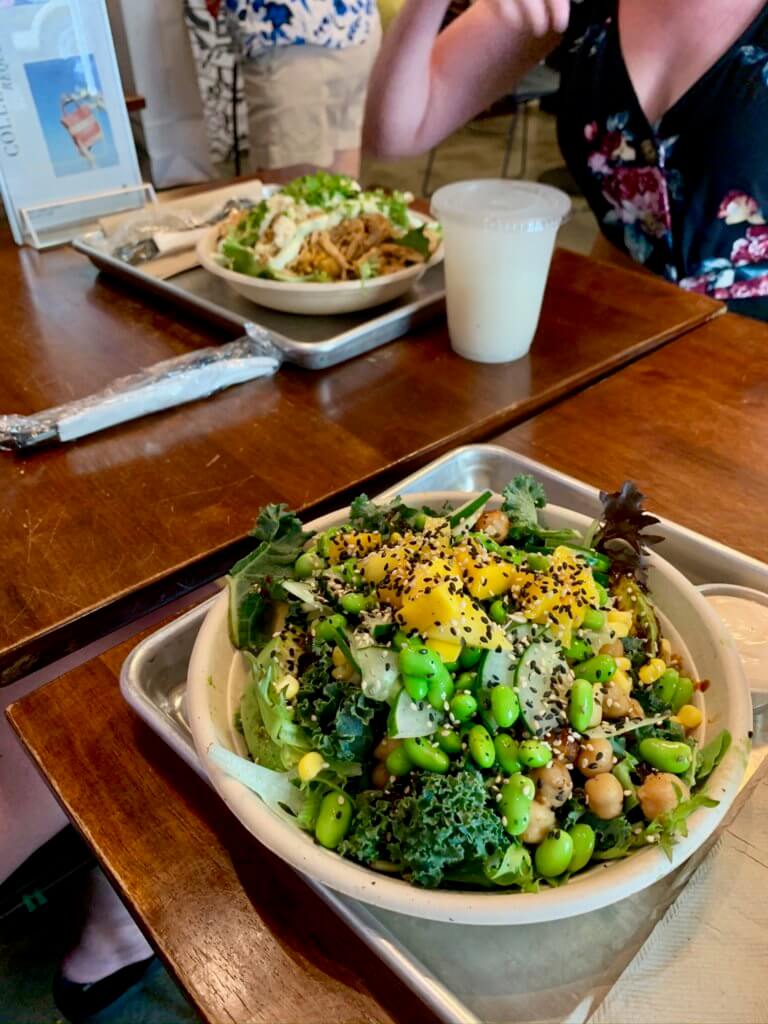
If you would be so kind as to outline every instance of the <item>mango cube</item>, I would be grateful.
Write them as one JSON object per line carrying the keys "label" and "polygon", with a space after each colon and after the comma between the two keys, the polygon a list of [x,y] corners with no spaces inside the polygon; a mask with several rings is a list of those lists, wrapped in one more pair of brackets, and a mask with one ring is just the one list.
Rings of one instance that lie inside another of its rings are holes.
{"label": "mango cube", "polygon": [[328,543],[328,555],[330,564],[337,564],[345,557],[361,558],[381,546],[382,538],[380,532],[365,532],[349,531],[347,532],[340,532],[331,537]]}

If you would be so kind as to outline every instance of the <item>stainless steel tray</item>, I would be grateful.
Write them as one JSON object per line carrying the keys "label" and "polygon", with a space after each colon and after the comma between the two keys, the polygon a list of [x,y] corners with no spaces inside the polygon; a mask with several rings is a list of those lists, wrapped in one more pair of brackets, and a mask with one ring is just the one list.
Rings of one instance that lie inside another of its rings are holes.
{"label": "stainless steel tray", "polygon": [[[676,872],[641,893],[609,908],[565,921],[532,926],[483,928],[424,921],[373,908],[339,895],[307,879],[333,909],[444,1021],[585,1022],[625,969],[716,841],[712,840]],[[183,712],[186,670],[198,627],[210,604],[210,599],[138,644],[122,668],[121,689],[126,700],[203,778],[207,778],[196,756]],[[501,489],[517,472],[533,472],[545,483],[551,500],[594,516],[600,509],[597,490],[503,448],[479,445],[462,448],[432,463],[384,493],[382,497],[416,491]],[[694,582],[730,582],[750,586],[768,593],[768,567],[665,520],[661,527],[666,537],[664,554]],[[756,722],[751,781],[733,807],[731,818],[740,810],[748,793],[768,764],[768,716],[760,715]],[[552,965],[557,963],[557,982],[553,984]]]}
{"label": "stainless steel tray", "polygon": [[106,249],[102,231],[94,231],[76,238],[71,244],[103,272],[119,278],[135,287],[203,317],[211,323],[232,329],[233,336],[241,335],[246,321],[254,322],[268,330],[288,361],[310,369],[322,369],[369,351],[405,334],[416,327],[440,315],[444,311],[445,290],[443,265],[433,266],[407,294],[386,305],[357,313],[334,316],[301,316],[273,311],[250,302],[235,293],[222,281],[198,266],[163,281],[112,256]]}

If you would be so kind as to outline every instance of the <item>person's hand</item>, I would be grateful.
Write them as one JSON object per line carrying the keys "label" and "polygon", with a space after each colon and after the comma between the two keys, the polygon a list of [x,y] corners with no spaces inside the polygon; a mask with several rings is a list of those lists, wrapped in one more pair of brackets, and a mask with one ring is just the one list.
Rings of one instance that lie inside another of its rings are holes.
{"label": "person's hand", "polygon": [[484,0],[500,19],[517,28],[525,29],[538,38],[546,36],[551,33],[562,34],[566,30],[569,21],[571,0]]}

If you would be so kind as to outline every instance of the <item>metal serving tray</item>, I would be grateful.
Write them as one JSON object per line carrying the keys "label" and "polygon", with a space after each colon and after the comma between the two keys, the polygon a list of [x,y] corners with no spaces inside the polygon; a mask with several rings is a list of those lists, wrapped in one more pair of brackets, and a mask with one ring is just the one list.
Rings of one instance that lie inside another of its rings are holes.
{"label": "metal serving tray", "polygon": [[[399,975],[442,1020],[452,1022],[585,1022],[615,983],[716,841],[715,836],[678,870],[650,888],[611,907],[568,920],[524,927],[476,927],[425,921],[366,906],[307,879],[335,912]],[[203,778],[207,778],[197,758],[184,714],[186,671],[195,637],[213,597],[156,632],[136,647],[123,666],[120,688],[126,700]],[[495,446],[478,445],[462,448],[441,458],[379,496],[431,490],[499,490],[518,472],[532,472],[545,483],[550,500],[594,516],[600,508],[597,490],[517,454]],[[728,582],[750,586],[768,593],[768,566],[664,520],[660,529],[665,536],[664,554],[695,583]],[[733,806],[730,821],[743,806],[747,795],[768,767],[768,715],[757,716],[751,779]],[[553,984],[552,965],[557,963],[557,982]]]}
{"label": "metal serving tray", "polygon": [[251,321],[268,330],[288,361],[309,369],[322,369],[369,351],[401,336],[418,326],[440,315],[444,311],[445,294],[443,265],[433,266],[407,294],[385,305],[353,314],[333,316],[301,316],[274,311],[250,302],[232,291],[225,282],[198,266],[163,281],[114,257],[107,251],[104,232],[93,231],[76,238],[71,244],[102,271],[116,277],[149,294],[166,300],[219,326],[232,329],[233,337],[242,334],[245,323]]}

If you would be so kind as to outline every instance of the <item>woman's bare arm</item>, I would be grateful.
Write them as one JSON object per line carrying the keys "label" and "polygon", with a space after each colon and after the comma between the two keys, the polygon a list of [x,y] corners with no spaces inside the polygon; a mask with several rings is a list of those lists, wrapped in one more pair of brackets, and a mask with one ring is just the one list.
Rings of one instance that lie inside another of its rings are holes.
{"label": "woman's bare arm", "polygon": [[363,145],[370,151],[386,156],[412,155],[427,150],[514,87],[521,77],[555,47],[568,22],[570,0],[478,0],[442,33],[438,34],[450,0],[408,0],[387,34],[369,83]]}

